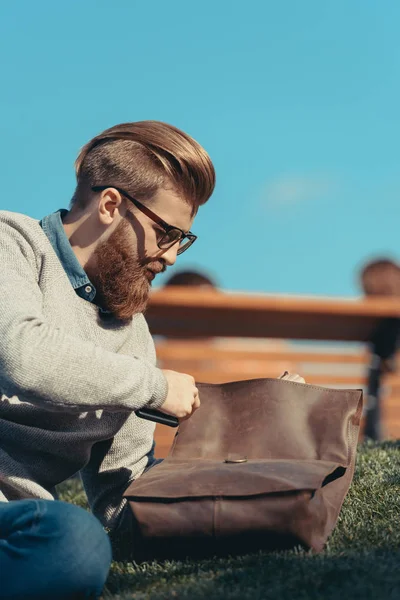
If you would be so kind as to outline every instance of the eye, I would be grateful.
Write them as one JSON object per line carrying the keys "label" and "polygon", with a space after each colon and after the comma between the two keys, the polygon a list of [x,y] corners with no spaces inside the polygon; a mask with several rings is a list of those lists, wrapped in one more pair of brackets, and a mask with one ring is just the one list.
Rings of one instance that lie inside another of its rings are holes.
{"label": "eye", "polygon": [[159,237],[166,235],[166,233],[164,229],[163,229],[159,226],[155,225],[154,229],[155,229],[158,238]]}
{"label": "eye", "polygon": [[174,243],[178,242],[181,238],[181,233],[180,231],[176,229],[172,229],[166,234],[166,238],[172,243]]}

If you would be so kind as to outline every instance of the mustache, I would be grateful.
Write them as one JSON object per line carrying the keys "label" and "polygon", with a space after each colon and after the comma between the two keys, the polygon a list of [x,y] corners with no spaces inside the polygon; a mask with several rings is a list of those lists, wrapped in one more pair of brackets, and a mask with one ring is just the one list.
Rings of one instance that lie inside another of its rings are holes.
{"label": "mustache", "polygon": [[143,261],[143,267],[157,274],[165,272],[167,268],[167,266],[165,262],[161,260],[157,260],[155,261],[151,259],[150,259]]}

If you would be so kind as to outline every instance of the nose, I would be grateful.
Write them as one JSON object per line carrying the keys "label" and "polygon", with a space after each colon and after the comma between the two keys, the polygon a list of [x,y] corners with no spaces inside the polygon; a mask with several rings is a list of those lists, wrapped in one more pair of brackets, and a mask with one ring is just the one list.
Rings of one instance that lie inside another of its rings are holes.
{"label": "nose", "polygon": [[164,251],[162,254],[162,256],[167,266],[171,266],[175,264],[177,258],[177,254],[179,247],[179,243],[177,242],[172,246]]}

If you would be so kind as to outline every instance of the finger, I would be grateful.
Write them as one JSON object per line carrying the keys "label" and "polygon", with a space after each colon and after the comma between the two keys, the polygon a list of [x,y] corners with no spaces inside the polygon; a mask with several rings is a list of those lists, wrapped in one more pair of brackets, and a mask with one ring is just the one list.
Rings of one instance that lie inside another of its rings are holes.
{"label": "finger", "polygon": [[299,375],[295,373],[290,374],[290,373],[285,372],[281,377],[280,375],[280,379],[285,379],[283,380],[290,381],[300,383],[305,383],[305,379]]}
{"label": "finger", "polygon": [[200,402],[200,398],[198,394],[197,396],[195,396],[194,402],[192,406],[192,409],[193,411],[198,409],[199,408],[201,403]]}
{"label": "finger", "polygon": [[196,406],[200,404],[199,393],[197,387],[193,397],[192,404],[192,409]]}
{"label": "finger", "polygon": [[180,423],[181,423],[185,421],[190,418],[191,414],[188,415],[184,417],[180,417],[178,418],[179,422]]}
{"label": "finger", "polygon": [[300,383],[305,383],[305,382],[304,378],[299,375],[300,374],[294,373],[290,375],[288,379],[292,381],[294,381]]}

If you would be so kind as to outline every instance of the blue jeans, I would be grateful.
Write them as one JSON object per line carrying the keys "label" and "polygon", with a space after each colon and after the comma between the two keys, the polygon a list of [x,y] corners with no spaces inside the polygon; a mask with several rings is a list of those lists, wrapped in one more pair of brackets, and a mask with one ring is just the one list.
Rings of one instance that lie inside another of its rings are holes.
{"label": "blue jeans", "polygon": [[109,540],[100,523],[93,516],[77,506],[58,501],[36,500],[19,500],[0,504],[0,599],[5,600],[64,600],[97,598],[101,592],[108,574],[111,562],[111,550]]}

